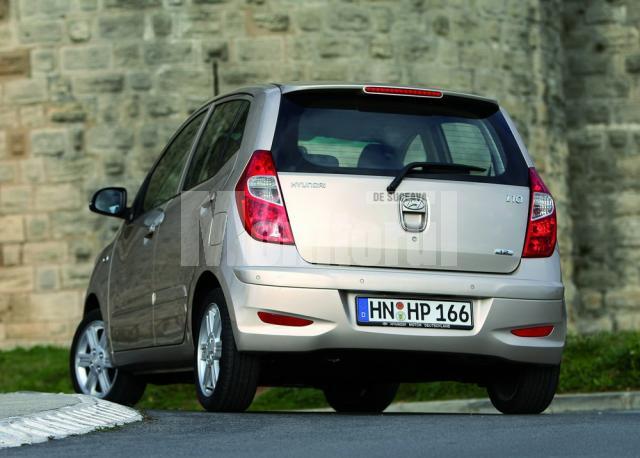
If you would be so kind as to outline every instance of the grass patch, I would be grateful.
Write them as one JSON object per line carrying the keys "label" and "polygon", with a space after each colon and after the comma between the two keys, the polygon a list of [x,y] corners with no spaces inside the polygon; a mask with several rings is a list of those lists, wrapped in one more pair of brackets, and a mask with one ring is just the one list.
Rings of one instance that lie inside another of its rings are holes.
{"label": "grass patch", "polygon": [[618,333],[604,333],[588,336],[571,336],[563,356],[563,362],[560,380],[560,392],[588,392],[633,390],[640,389],[640,332],[622,332]]}
{"label": "grass patch", "polygon": [[[7,351],[0,351],[0,392],[31,391],[72,393],[73,389],[70,380],[68,366],[68,353],[67,349],[56,347],[34,347],[29,349],[18,349]],[[191,410],[202,410],[197,402],[194,385],[149,385],[145,391],[145,395],[137,406],[144,409]]]}
{"label": "grass patch", "polygon": [[311,408],[328,407],[325,401],[322,391],[318,389],[308,388],[297,388],[279,387],[266,390],[255,398],[250,408],[251,411],[283,410],[307,409]]}
{"label": "grass patch", "polygon": [[[559,392],[593,392],[635,390],[640,389],[640,332],[622,332],[597,334],[588,336],[570,336],[564,355]],[[25,391],[72,392],[68,371],[68,353],[66,349],[51,347],[35,347],[30,349],[17,349],[9,351],[0,351],[0,392]],[[326,407],[321,390],[301,388],[275,388],[265,391],[256,397],[250,410],[281,410]],[[452,382],[433,382],[435,383],[402,384],[396,401],[421,401],[485,397],[485,390],[476,386]],[[138,407],[145,409],[200,410],[193,385],[180,385],[164,386],[149,385]]]}

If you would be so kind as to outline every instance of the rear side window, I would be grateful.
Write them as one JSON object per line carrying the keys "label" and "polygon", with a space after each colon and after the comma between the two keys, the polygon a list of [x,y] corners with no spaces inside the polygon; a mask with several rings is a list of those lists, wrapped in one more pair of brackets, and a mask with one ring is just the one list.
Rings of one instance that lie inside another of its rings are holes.
{"label": "rear side window", "polygon": [[283,94],[272,152],[279,171],[344,174],[395,175],[405,166],[413,162],[459,164],[480,167],[483,171],[436,173],[425,173],[429,178],[510,184],[526,186],[528,182],[527,166],[502,114],[495,103],[448,95],[440,99],[435,99],[369,94],[353,89],[327,90],[317,89]]}
{"label": "rear side window", "polygon": [[179,182],[196,135],[207,111],[201,113],[191,120],[176,136],[166,150],[153,171],[149,179],[142,206],[142,212],[146,212],[169,200],[177,194]]}
{"label": "rear side window", "polygon": [[446,144],[451,156],[452,162],[477,166],[486,169],[488,174],[498,174],[504,172],[504,165],[502,162],[502,155],[499,153],[492,136],[488,135],[484,131],[482,124],[467,122],[452,122],[448,123],[443,123],[441,127]]}
{"label": "rear side window", "polygon": [[407,165],[413,162],[429,161],[432,155],[428,154],[420,136],[416,135],[411,142],[404,157],[404,165]]}
{"label": "rear side window", "polygon": [[206,125],[195,151],[185,181],[184,189],[189,189],[213,177],[232,156],[236,153],[240,146],[249,109],[249,102],[244,100],[237,100],[224,103],[216,106]]}

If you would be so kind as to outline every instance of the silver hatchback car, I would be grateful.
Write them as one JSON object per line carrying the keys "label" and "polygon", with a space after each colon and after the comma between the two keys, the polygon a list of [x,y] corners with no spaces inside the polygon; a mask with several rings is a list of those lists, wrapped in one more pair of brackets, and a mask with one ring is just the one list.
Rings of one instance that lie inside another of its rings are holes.
{"label": "silver hatchback car", "polygon": [[87,293],[83,319],[74,337],[70,357],[71,377],[76,391],[131,405],[139,400],[147,383],[170,383],[193,380],[200,403],[209,411],[243,411],[251,404],[258,386],[313,386],[323,390],[330,405],[339,412],[381,412],[393,401],[399,383],[453,380],[484,385],[495,407],[505,413],[540,413],[550,404],[556,390],[567,328],[553,202],[508,114],[492,99],[440,90],[364,84],[272,84],[240,89],[212,100],[193,113],[172,137],[129,206],[124,188],[104,188],[94,194],[90,207],[93,212],[124,219],[114,241],[99,254]]}

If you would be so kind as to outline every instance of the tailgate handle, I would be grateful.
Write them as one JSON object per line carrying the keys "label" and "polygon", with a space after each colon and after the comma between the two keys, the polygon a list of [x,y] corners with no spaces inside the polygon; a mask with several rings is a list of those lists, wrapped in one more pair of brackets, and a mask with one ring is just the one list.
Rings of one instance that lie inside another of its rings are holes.
{"label": "tailgate handle", "polygon": [[429,211],[429,200],[420,196],[416,196],[409,194],[402,194],[399,200],[400,216],[401,227],[408,232],[420,232],[424,231],[428,223]]}

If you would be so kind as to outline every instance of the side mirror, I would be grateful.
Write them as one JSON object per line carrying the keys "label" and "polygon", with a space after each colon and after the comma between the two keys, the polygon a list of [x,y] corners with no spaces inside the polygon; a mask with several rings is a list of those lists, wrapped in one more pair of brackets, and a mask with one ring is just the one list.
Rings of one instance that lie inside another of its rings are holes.
{"label": "side mirror", "polygon": [[93,212],[104,215],[122,218],[126,218],[128,213],[127,202],[127,193],[126,189],[118,187],[108,187],[99,190],[94,194],[89,205],[89,209]]}

